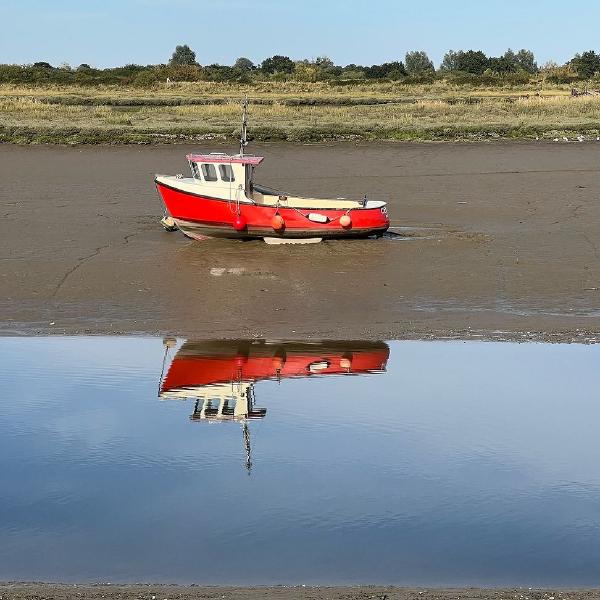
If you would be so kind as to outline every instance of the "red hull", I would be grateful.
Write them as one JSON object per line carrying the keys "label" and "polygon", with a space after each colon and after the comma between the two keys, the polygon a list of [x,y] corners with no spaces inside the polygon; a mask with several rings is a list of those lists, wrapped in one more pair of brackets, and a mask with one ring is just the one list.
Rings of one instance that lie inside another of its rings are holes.
{"label": "red hull", "polygon": [[316,375],[360,374],[384,371],[389,355],[389,347],[384,343],[345,342],[316,344],[286,343],[270,345],[252,344],[246,342],[192,343],[188,342],[182,347],[174,358],[161,387],[161,392],[242,380],[254,382],[273,378],[306,377]]}
{"label": "red hull", "polygon": [[[349,211],[317,208],[300,209],[281,207],[277,208],[244,203],[239,204],[240,216],[247,226],[241,231],[235,231],[234,222],[238,217],[236,203],[185,192],[156,181],[157,188],[168,211],[184,234],[194,238],[211,237],[250,238],[278,237],[285,238],[302,238],[313,237],[330,238],[361,237],[383,234],[389,227],[389,220],[385,206],[374,208],[354,208]],[[272,219],[276,213],[283,218],[285,225],[283,231],[275,231],[272,226]],[[328,223],[319,223],[309,220],[308,215],[311,211],[327,217]],[[351,226],[346,228],[341,226],[340,219],[345,213],[351,217]]]}

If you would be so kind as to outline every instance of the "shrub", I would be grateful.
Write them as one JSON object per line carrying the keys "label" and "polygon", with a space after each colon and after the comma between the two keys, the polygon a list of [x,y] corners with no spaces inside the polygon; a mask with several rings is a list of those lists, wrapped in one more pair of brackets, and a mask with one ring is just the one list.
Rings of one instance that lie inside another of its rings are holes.
{"label": "shrub", "polygon": [[137,87],[145,87],[143,88],[151,87],[156,84],[158,80],[158,76],[156,72],[152,70],[146,70],[141,72],[136,75],[133,81],[133,85]]}
{"label": "shrub", "polygon": [[600,72],[600,56],[594,50],[590,50],[581,54],[576,54],[570,63],[577,73],[580,79],[588,79],[592,77],[597,73]]}
{"label": "shrub", "polygon": [[558,66],[552,66],[544,70],[545,79],[548,83],[559,84],[572,84],[578,79],[578,75],[570,65],[560,67]]}

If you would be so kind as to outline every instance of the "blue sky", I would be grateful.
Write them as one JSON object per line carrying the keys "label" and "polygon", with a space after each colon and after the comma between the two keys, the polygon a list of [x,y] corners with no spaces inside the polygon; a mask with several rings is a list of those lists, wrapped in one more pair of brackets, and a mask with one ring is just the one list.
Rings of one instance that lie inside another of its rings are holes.
{"label": "blue sky", "polygon": [[373,64],[402,58],[408,49],[425,49],[437,64],[447,49],[481,49],[492,55],[502,54],[507,47],[533,49],[540,64],[551,59],[562,63],[579,51],[600,48],[596,25],[600,20],[600,3],[593,0],[410,0],[210,0],[0,0],[0,21],[4,25],[0,40],[0,63],[28,63],[44,60],[56,65],[66,62],[75,66],[81,63],[102,67],[131,63],[146,64],[166,62],[176,44],[187,43],[194,49],[201,64],[219,63],[230,64],[240,55],[257,61],[274,54],[284,54],[296,59],[327,55],[339,64]]}

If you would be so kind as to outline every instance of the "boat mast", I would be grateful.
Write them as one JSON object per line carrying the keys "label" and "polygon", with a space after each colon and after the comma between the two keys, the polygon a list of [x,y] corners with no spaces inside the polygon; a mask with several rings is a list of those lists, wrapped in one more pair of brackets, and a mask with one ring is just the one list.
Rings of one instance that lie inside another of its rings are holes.
{"label": "boat mast", "polygon": [[248,100],[247,95],[242,104],[243,108],[242,121],[240,143],[240,154],[241,158],[244,154],[244,147],[248,144],[247,137],[247,116]]}

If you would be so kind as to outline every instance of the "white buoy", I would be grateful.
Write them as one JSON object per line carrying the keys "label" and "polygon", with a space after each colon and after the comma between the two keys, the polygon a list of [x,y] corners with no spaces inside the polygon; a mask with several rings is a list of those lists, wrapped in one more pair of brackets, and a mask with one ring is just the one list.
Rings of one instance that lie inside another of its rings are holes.
{"label": "white buoy", "polygon": [[165,230],[170,232],[175,231],[178,229],[174,219],[170,216],[169,215],[165,215],[161,220],[160,222],[163,227]]}
{"label": "white buoy", "polygon": [[329,218],[325,215],[324,215],[317,213],[309,213],[308,215],[308,219],[314,222],[325,224],[329,221]]}

